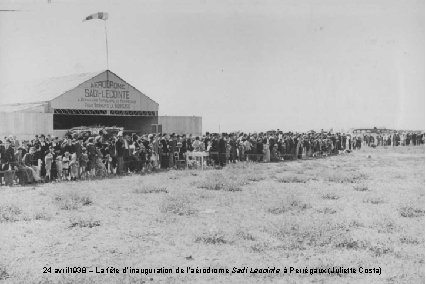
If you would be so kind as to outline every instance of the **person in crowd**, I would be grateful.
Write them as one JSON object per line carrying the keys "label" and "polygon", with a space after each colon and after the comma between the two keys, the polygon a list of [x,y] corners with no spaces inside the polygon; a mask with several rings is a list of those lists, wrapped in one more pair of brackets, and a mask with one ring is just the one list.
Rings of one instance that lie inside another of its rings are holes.
{"label": "person in crowd", "polygon": [[86,170],[89,160],[86,148],[84,147],[83,146],[81,157],[79,162],[80,168],[80,174],[79,176],[83,179],[87,179],[87,170]]}
{"label": "person in crowd", "polygon": [[66,151],[62,159],[62,172],[63,180],[69,180],[69,173],[70,157],[70,153],[67,151]]}
{"label": "person in crowd", "polygon": [[222,133],[222,134],[219,139],[218,144],[219,165],[223,167],[226,163],[226,133]]}
{"label": "person in crowd", "polygon": [[54,152],[52,146],[49,146],[49,150],[47,152],[44,159],[45,169],[46,174],[45,177],[45,181],[48,182],[52,181],[52,165],[55,157],[54,156]]}
{"label": "person in crowd", "polygon": [[277,162],[281,159],[279,157],[278,144],[274,144],[272,149],[271,156],[271,161],[273,162]]}
{"label": "person in crowd", "polygon": [[266,162],[270,162],[271,159],[270,154],[269,141],[267,137],[266,136],[262,138],[263,150],[264,157],[263,161]]}
{"label": "person in crowd", "polygon": [[14,143],[12,143],[12,141],[8,139],[6,142],[5,158],[5,163],[7,166],[2,170],[12,170],[16,162],[15,156]]}
{"label": "person in crowd", "polygon": [[55,161],[56,166],[57,178],[58,181],[62,181],[63,179],[63,170],[62,166],[63,162],[62,161],[63,157],[60,153],[58,154],[57,155]]}
{"label": "person in crowd", "polygon": [[37,182],[42,180],[41,179],[37,170],[38,162],[35,155],[35,146],[34,148],[33,146],[29,148],[29,152],[25,154],[25,155],[23,158],[23,163],[27,168],[31,170],[33,180]]}
{"label": "person in crowd", "polygon": [[96,163],[97,153],[96,147],[94,143],[94,138],[92,137],[90,137],[86,146],[88,156],[89,160],[86,170],[88,171],[89,176],[94,176],[95,174],[95,167]]}
{"label": "person in crowd", "polygon": [[79,166],[79,161],[77,157],[77,153],[72,153],[71,156],[69,164],[70,177],[71,181],[73,181],[77,180],[78,176]]}
{"label": "person in crowd", "polygon": [[31,183],[35,181],[33,176],[32,169],[24,164],[24,158],[26,154],[27,153],[23,154],[25,152],[25,148],[23,146],[19,146],[17,150],[15,156],[15,158],[17,162],[15,167],[16,171],[15,173],[19,181],[19,184],[24,185]]}
{"label": "person in crowd", "polygon": [[202,150],[202,145],[201,147],[202,142],[200,141],[199,136],[196,136],[195,140],[192,144],[193,151],[194,151],[198,152]]}
{"label": "person in crowd", "polygon": [[168,169],[169,167],[169,146],[166,140],[166,134],[163,134],[163,135],[160,140],[159,148],[160,158],[160,165],[161,169]]}

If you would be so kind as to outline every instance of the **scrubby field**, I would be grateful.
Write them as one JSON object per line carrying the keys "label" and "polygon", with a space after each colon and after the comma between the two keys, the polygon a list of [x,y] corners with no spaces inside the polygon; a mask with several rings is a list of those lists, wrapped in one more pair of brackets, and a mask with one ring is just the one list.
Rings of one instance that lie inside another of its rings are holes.
{"label": "scrubby field", "polygon": [[[296,283],[424,283],[424,191],[424,147],[390,148],[384,149],[364,149],[355,153],[322,159],[271,164],[240,163],[222,170],[190,171],[172,171],[144,176],[135,176],[87,182],[73,182],[26,187],[0,187],[0,278],[7,283],[169,283],[181,282],[202,283],[249,283],[253,282]],[[122,274],[123,267],[144,268],[173,268],[173,274]],[[246,273],[187,273],[187,267],[219,269],[247,268]],[[309,274],[312,268],[354,268],[357,273]],[[55,268],[84,267],[95,272],[55,274]],[[251,268],[280,268],[280,273],[249,273]],[[96,273],[96,266],[99,271],[108,267],[118,267],[120,274]],[[380,268],[380,274],[358,272],[360,268]],[[290,267],[302,269],[299,273],[289,271]],[[184,269],[184,273],[174,273],[177,267]],[[51,273],[43,273],[45,267],[51,267]]]}

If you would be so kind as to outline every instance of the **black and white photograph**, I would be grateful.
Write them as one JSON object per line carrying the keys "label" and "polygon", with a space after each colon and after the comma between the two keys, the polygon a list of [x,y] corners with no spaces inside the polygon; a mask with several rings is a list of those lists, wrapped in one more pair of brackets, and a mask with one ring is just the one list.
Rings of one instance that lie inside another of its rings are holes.
{"label": "black and white photograph", "polygon": [[0,0],[0,284],[206,283],[425,283],[425,0]]}

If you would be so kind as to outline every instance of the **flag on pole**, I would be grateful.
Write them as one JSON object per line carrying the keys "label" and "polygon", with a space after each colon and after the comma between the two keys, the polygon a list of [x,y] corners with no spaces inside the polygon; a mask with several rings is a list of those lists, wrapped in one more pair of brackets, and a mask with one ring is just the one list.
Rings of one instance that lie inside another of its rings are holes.
{"label": "flag on pole", "polygon": [[83,19],[83,22],[89,20],[96,19],[107,20],[108,18],[108,13],[106,12],[97,12],[99,13],[92,14]]}

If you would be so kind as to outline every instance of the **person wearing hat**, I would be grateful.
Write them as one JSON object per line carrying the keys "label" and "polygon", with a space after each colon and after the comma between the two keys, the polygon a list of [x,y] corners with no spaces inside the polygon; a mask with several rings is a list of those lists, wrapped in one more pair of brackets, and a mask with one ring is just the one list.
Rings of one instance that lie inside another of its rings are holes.
{"label": "person wearing hat", "polygon": [[178,155],[177,142],[177,138],[175,133],[172,133],[168,142],[170,152],[169,156],[169,160],[170,162],[169,167],[173,168],[174,167],[176,166],[175,156],[177,152],[177,156]]}
{"label": "person wearing hat", "polygon": [[180,141],[182,145],[180,149],[180,152],[185,153],[187,152],[187,143],[186,136],[184,133],[181,138],[178,140]]}
{"label": "person wearing hat", "polygon": [[108,142],[108,147],[107,145],[108,150],[108,154],[109,158],[108,157],[109,164],[108,162],[109,167],[108,171],[112,174],[116,174],[117,164],[117,159],[115,147],[115,144],[117,137],[111,137]]}
{"label": "person wearing hat", "polygon": [[119,175],[123,174],[124,166],[124,158],[125,146],[125,142],[123,138],[123,133],[121,130],[117,135],[117,139],[115,142],[115,149],[117,160],[117,168],[116,172],[118,176]]}
{"label": "person wearing hat", "polygon": [[212,137],[209,145],[208,145],[210,161],[208,162],[214,163],[212,164],[217,165],[219,164],[218,145],[218,139],[216,135],[212,135]]}
{"label": "person wearing hat", "polygon": [[[4,171],[5,169],[5,164],[6,164],[5,160],[5,156],[6,148],[4,143],[3,145],[3,141],[0,140],[0,161],[1,165],[0,170]],[[1,180],[1,175],[0,177],[0,182]]]}
{"label": "person wearing hat", "polygon": [[166,133],[165,135],[164,133],[159,142],[159,147],[160,163],[160,167],[161,169],[165,169],[169,168],[169,153],[168,144],[166,140]]}
{"label": "person wearing hat", "polygon": [[74,150],[72,144],[72,139],[64,139],[63,143],[62,144],[62,154],[64,154],[66,152],[73,153]]}
{"label": "person wearing hat", "polygon": [[74,164],[78,166],[77,173],[77,178],[80,178],[80,161],[82,153],[82,143],[81,145],[82,139],[77,138],[77,134],[76,136],[75,134],[76,138],[73,139],[72,146],[73,150],[71,151],[76,154],[77,162],[79,162]]}
{"label": "person wearing hat", "polygon": [[45,160],[45,156],[49,149],[50,144],[46,142],[45,135],[43,134],[40,135],[39,145],[37,146],[39,159],[40,159],[40,166],[39,164],[40,171],[40,175],[43,179],[46,175]]}
{"label": "person wearing hat", "polygon": [[[140,152],[140,148],[139,143],[138,144],[136,133],[134,137],[132,134],[132,138],[129,144],[129,159],[128,157],[129,162],[128,163],[130,172],[137,172],[139,169],[140,163],[139,156]],[[145,140],[145,137],[141,138]]]}
{"label": "person wearing hat", "polygon": [[224,133],[221,134],[219,139],[218,144],[219,165],[223,167],[226,163],[226,143],[225,138],[226,140],[226,134]]}
{"label": "person wearing hat", "polygon": [[6,142],[7,147],[5,153],[5,158],[6,170],[12,170],[16,162],[15,158],[15,154],[14,145],[8,138]]}
{"label": "person wearing hat", "polygon": [[94,143],[94,139],[93,137],[89,137],[88,142],[86,146],[89,162],[88,161],[87,167],[86,169],[91,176],[94,176],[95,174],[95,168],[97,155],[97,151],[95,146]]}
{"label": "person wearing hat", "polygon": [[263,160],[264,152],[263,138],[263,134],[261,132],[257,137],[255,141],[256,145],[256,152],[255,161],[261,161]]}

